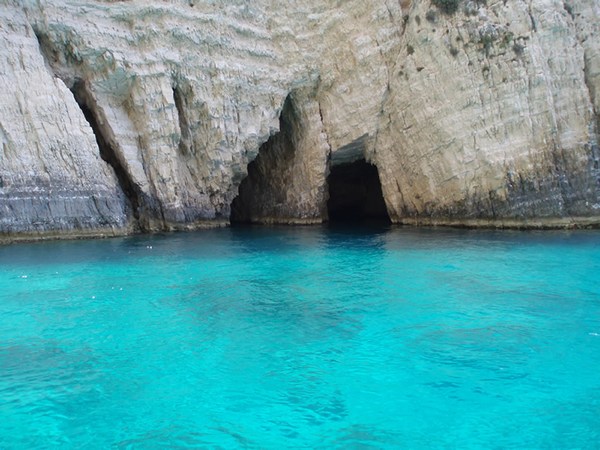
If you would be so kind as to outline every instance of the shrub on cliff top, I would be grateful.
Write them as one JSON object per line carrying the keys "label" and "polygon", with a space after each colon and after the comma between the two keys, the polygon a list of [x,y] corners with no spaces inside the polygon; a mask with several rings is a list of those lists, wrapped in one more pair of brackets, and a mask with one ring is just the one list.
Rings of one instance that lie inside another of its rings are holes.
{"label": "shrub on cliff top", "polygon": [[460,0],[432,0],[432,4],[442,11],[443,13],[448,14],[452,14],[457,11],[459,6]]}

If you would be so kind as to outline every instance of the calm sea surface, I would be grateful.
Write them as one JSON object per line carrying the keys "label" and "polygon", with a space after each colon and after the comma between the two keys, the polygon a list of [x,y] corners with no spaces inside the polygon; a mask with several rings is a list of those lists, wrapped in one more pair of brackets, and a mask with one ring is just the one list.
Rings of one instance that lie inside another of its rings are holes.
{"label": "calm sea surface", "polygon": [[394,229],[242,228],[107,240],[24,244],[0,247],[0,449],[68,448],[254,448],[259,449],[304,448],[600,448],[600,232],[518,232]]}

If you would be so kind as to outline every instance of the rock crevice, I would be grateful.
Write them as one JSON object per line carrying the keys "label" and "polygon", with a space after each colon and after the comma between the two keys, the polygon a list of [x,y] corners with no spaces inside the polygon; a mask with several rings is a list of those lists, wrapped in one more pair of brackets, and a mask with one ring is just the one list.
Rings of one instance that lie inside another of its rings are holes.
{"label": "rock crevice", "polygon": [[[86,120],[92,129],[96,140],[101,158],[113,169],[122,190],[129,202],[129,206],[138,226],[140,217],[139,209],[140,205],[140,197],[141,193],[138,186],[133,183],[127,171],[114,148],[114,143],[111,142],[113,134],[97,106],[95,105],[93,97],[86,86],[84,80],[76,80],[70,89]],[[140,231],[145,231],[142,227]]]}
{"label": "rock crevice", "polygon": [[278,132],[273,135],[260,147],[257,157],[248,166],[248,176],[241,182],[238,196],[232,201],[231,222],[305,224],[318,223],[326,219],[326,175],[329,156],[329,146],[323,128],[321,113],[317,102],[307,92],[295,91],[286,98],[281,113]]}
{"label": "rock crevice", "polygon": [[94,136],[81,111],[64,83],[56,78],[44,59],[42,52],[43,41],[38,39],[20,3],[10,3],[0,8],[0,57],[4,63],[0,78],[0,180],[0,240],[33,239],[48,237],[65,237],[115,235],[128,233],[133,230],[125,198],[111,169],[99,156]]}

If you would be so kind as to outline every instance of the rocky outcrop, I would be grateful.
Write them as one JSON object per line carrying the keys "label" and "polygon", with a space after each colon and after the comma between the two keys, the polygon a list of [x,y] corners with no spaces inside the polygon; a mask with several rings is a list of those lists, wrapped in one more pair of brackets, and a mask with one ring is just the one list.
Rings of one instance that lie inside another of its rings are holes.
{"label": "rocky outcrop", "polygon": [[596,101],[591,94],[597,85],[598,39],[588,39],[598,35],[598,1],[578,1],[578,11],[561,2],[551,1],[516,2],[459,2],[457,11],[446,15],[426,2],[415,2],[407,18],[402,47],[385,110],[389,115],[377,147],[376,161],[380,169],[387,204],[394,220],[412,223],[446,223],[508,225],[564,224],[570,221],[588,223],[586,217],[597,216],[600,206],[598,200],[599,186]]}
{"label": "rocky outcrop", "polygon": [[0,110],[0,233],[8,236],[106,234],[224,225],[231,221],[310,223],[328,220],[328,175],[332,167],[365,159],[377,167],[389,216],[394,222],[511,226],[582,224],[599,222],[598,116],[600,97],[599,1],[576,2],[543,0],[495,2],[467,1],[350,0],[291,3],[284,8],[272,1],[194,1],[6,0],[0,8],[0,52],[3,62]]}
{"label": "rocky outcrop", "polygon": [[52,76],[45,66],[33,30],[21,8],[8,8],[3,5],[0,9],[0,54],[2,70],[0,74],[0,235],[32,237],[48,235],[92,235],[122,233],[132,229],[129,217],[129,203],[120,188],[113,170],[101,159],[93,132],[69,90],[61,80]]}
{"label": "rocky outcrop", "polygon": [[312,96],[301,92],[293,92],[287,98],[281,113],[279,131],[260,147],[258,155],[248,166],[248,176],[241,182],[238,195],[232,203],[231,220],[240,222],[279,223],[319,223],[328,215],[325,207],[327,199],[327,181],[326,176],[330,151],[318,103]]}

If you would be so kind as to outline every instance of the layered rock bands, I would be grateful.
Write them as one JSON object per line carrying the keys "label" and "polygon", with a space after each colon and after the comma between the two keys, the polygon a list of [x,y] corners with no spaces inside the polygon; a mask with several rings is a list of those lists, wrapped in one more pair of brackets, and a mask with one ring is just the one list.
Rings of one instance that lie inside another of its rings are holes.
{"label": "layered rock bands", "polygon": [[383,213],[394,223],[532,227],[600,224],[600,151],[598,144],[600,101],[600,0],[369,0],[281,2],[266,0],[2,0],[0,10],[0,235],[8,238],[121,234],[226,225],[232,221],[272,223],[317,223],[346,214],[348,208]]}

